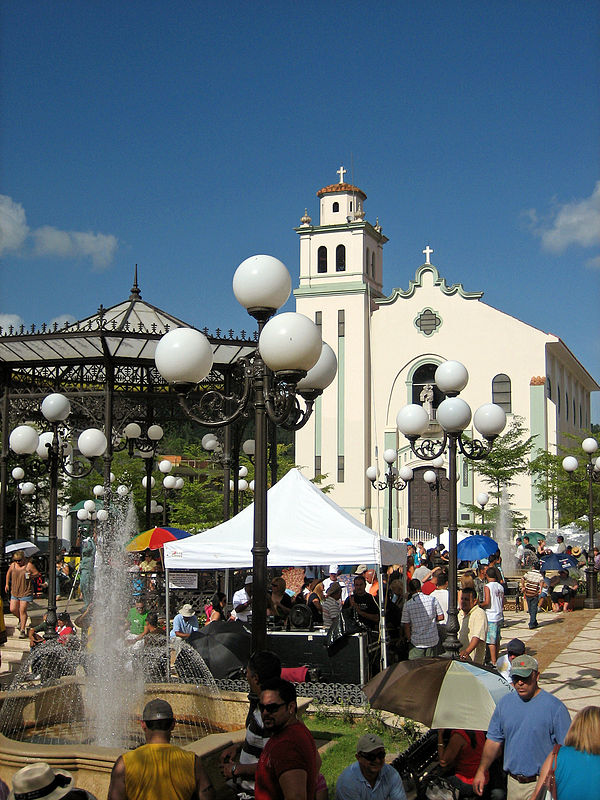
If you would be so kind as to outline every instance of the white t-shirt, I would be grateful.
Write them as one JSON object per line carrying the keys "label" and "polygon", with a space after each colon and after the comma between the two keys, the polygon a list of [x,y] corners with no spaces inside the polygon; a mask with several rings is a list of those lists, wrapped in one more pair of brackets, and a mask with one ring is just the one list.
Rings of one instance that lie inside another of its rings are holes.
{"label": "white t-shirt", "polygon": [[448,621],[448,610],[449,594],[448,589],[435,589],[430,596],[436,597],[440,605],[444,614],[444,618],[443,622],[445,625]]}
{"label": "white t-shirt", "polygon": [[503,618],[503,606],[504,590],[501,584],[495,581],[486,584],[486,588],[489,590],[491,607],[485,609],[488,622],[500,622]]}
{"label": "white t-shirt", "polygon": [[496,668],[499,674],[507,683],[512,684],[511,675],[511,662],[507,654],[505,654],[498,658],[496,664]]}
{"label": "white t-shirt", "polygon": [[233,608],[236,613],[236,619],[237,619],[243,622],[249,622],[252,616],[252,608],[250,606],[242,611],[238,611],[238,607],[247,603],[250,599],[244,587],[233,594]]}

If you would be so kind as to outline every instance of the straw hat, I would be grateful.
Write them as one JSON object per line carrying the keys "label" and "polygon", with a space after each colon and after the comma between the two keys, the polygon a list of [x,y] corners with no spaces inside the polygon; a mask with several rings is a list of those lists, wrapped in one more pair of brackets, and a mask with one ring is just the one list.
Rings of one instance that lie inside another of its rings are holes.
{"label": "straw hat", "polygon": [[571,552],[573,556],[578,557],[581,555],[582,551],[580,547],[578,546],[573,546]]}
{"label": "straw hat", "polygon": [[36,797],[46,800],[58,800],[68,794],[74,786],[74,778],[69,772],[52,768],[45,762],[37,762],[24,767],[13,776],[13,788],[9,795],[7,800],[25,800],[25,798]]}

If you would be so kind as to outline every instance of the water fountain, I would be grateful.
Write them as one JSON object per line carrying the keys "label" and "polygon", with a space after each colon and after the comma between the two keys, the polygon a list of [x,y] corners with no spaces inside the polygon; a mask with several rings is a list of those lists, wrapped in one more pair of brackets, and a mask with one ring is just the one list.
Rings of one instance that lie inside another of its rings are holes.
{"label": "water fountain", "polygon": [[87,646],[66,645],[56,640],[46,642],[35,648],[4,695],[0,715],[0,768],[3,775],[9,776],[34,757],[49,760],[55,765],[77,773],[77,785],[101,796],[105,796],[112,765],[121,751],[143,744],[143,734],[139,722],[144,704],[155,697],[168,699],[178,721],[172,742],[203,755],[220,750],[230,742],[233,731],[243,731],[247,704],[246,695],[230,692],[221,693],[203,660],[193,648],[179,640],[172,644],[162,641],[137,653],[125,644],[120,629],[131,601],[131,584],[124,556],[126,543],[138,530],[132,502],[127,500],[111,510],[111,519],[99,528],[92,621]]}
{"label": "water fountain", "polygon": [[501,552],[503,571],[505,575],[515,575],[520,567],[516,554],[511,518],[510,505],[506,488],[504,486],[500,498],[500,510],[498,522],[495,527],[494,538]]}

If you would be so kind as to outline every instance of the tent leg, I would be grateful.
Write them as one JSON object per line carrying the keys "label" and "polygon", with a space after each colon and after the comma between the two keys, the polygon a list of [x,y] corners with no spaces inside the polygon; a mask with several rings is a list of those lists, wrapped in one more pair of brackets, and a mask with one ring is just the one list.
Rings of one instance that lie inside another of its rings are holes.
{"label": "tent leg", "polygon": [[166,644],[167,666],[167,682],[170,682],[171,677],[170,670],[170,613],[169,590],[169,569],[165,569],[165,598],[166,620]]}
{"label": "tent leg", "polygon": [[386,669],[388,665],[387,642],[387,634],[385,614],[385,599],[383,591],[383,586],[381,565],[377,565],[378,588],[380,611],[380,631],[381,653],[381,663],[382,669]]}

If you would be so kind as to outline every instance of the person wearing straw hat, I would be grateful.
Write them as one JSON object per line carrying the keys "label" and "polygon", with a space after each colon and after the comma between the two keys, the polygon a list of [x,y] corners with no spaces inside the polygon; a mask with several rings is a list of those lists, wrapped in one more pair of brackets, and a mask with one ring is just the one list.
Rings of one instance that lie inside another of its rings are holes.
{"label": "person wearing straw hat", "polygon": [[169,637],[176,638],[188,639],[191,634],[198,631],[200,627],[198,619],[192,606],[190,603],[185,603],[179,610],[173,621],[173,626]]}
{"label": "person wearing straw hat", "polygon": [[82,789],[75,788],[73,776],[67,771],[53,768],[45,762],[35,762],[20,769],[13,777],[13,788],[8,796],[8,800],[63,800],[97,800],[94,795]]}
{"label": "person wearing straw hat", "polygon": [[143,710],[141,724],[147,744],[126,752],[117,759],[112,769],[107,800],[175,800],[214,800],[215,792],[198,756],[170,743],[172,732],[176,725],[172,706],[160,697],[147,702]]}

